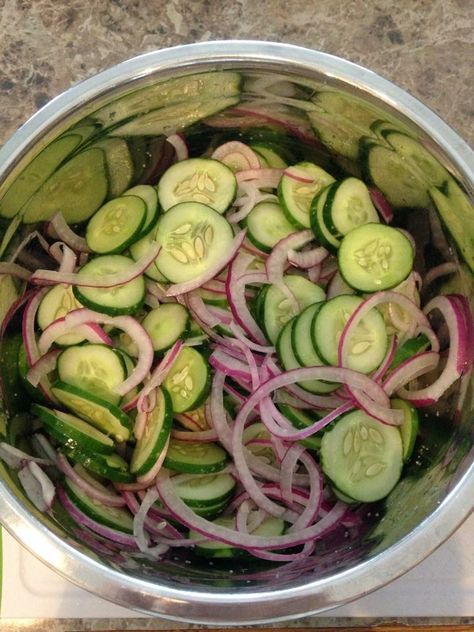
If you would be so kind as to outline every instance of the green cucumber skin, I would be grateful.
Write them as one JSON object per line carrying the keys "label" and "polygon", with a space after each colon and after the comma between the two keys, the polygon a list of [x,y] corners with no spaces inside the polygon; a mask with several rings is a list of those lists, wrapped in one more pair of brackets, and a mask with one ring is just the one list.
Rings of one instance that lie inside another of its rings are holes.
{"label": "green cucumber skin", "polygon": [[[127,414],[125,413],[119,408],[94,395],[79,388],[63,382],[58,381],[53,384],[52,389],[59,389],[70,395],[77,396],[99,406],[104,407],[116,418],[118,427],[119,425],[125,431],[121,437],[121,440],[127,440],[129,437],[131,429],[131,421]],[[111,429],[109,434],[115,434]]]}
{"label": "green cucumber skin", "polygon": [[[137,476],[143,476],[152,469],[164,448],[167,442],[171,432],[173,420],[173,411],[171,398],[169,394],[165,389],[161,389],[164,400],[164,417],[159,435],[153,448],[149,455],[142,465],[136,470],[131,466],[131,472]],[[137,442],[135,449],[138,449],[139,442]]]}
{"label": "green cucumber skin", "polygon": [[[104,442],[97,441],[99,440],[84,435],[75,428],[67,427],[67,424],[60,419],[58,421],[53,411],[43,406],[34,403],[31,409],[32,414],[37,415],[47,427],[49,434],[66,447],[101,453],[105,455],[114,453],[114,445],[112,440],[104,434]],[[91,427],[97,432],[101,432],[92,426]],[[89,423],[81,419],[85,425]]]}
{"label": "green cucumber skin", "polygon": [[[125,533],[133,534],[133,518],[130,513],[131,526],[127,528],[125,525],[115,522],[111,519],[105,517],[97,512],[92,511],[89,505],[85,503],[82,499],[77,496],[68,484],[66,478],[64,486],[64,489],[70,501],[77,506],[79,510],[94,520],[104,525]],[[127,511],[123,509],[124,513]]]}
{"label": "green cucumber skin", "polygon": [[143,295],[140,300],[140,301],[133,305],[126,308],[116,308],[109,306],[104,306],[89,299],[82,294],[78,286],[74,286],[73,291],[75,298],[84,306],[94,311],[106,314],[112,316],[127,315],[131,315],[135,314],[141,310],[144,304],[146,293],[144,285]]}

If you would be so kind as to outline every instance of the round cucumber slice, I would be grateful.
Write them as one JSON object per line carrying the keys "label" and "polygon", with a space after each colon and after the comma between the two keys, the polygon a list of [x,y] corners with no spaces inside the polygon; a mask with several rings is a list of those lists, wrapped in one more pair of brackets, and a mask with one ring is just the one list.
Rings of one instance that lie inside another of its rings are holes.
{"label": "round cucumber slice", "polygon": [[172,425],[172,406],[171,399],[168,393],[161,389],[157,389],[157,401],[154,409],[148,414],[143,434],[141,438],[137,440],[130,464],[130,471],[138,476],[143,476],[154,467],[161,453],[165,446],[170,434]]}
{"label": "round cucumber slice", "polygon": [[[39,327],[43,330],[54,321],[63,317],[72,310],[78,309],[82,306],[75,297],[71,286],[62,284],[59,284],[52,287],[43,298],[39,306],[37,314],[37,320]],[[56,339],[55,343],[61,346],[76,345],[83,341],[85,337],[76,333],[73,332],[62,335]]]}
{"label": "round cucumber slice", "polygon": [[135,476],[130,473],[128,463],[116,453],[110,455],[94,454],[77,449],[66,450],[66,453],[69,458],[77,463],[81,464],[85,469],[92,473],[101,477],[117,483],[130,483],[135,481]]}
{"label": "round cucumber slice", "polygon": [[34,404],[31,409],[32,413],[38,416],[47,428],[49,434],[66,447],[74,449],[77,448],[86,452],[95,453],[111,454],[114,449],[114,442],[106,435],[85,421],[73,415],[57,410],[48,408],[42,405]]}
{"label": "round cucumber slice", "polygon": [[89,392],[83,390],[75,386],[59,381],[52,386],[52,391],[58,401],[82,418],[106,434],[111,435],[115,438],[117,442],[122,442],[128,440],[130,433],[130,429],[131,423],[129,418],[121,409]]}
{"label": "round cucumber slice", "polygon": [[226,465],[228,461],[228,457],[227,453],[220,445],[213,443],[209,443],[182,441],[173,438],[170,442],[164,462],[165,467],[182,473],[199,474],[209,474],[221,471]]}
{"label": "round cucumber slice", "polygon": [[122,196],[136,196],[142,199],[146,206],[146,211],[145,220],[140,232],[140,238],[148,234],[157,222],[159,213],[158,198],[156,190],[152,185],[141,184],[133,187],[124,192]]}
{"label": "round cucumber slice", "polygon": [[234,236],[231,226],[224,217],[208,206],[197,202],[186,202],[175,206],[159,218],[155,238],[162,248],[156,260],[156,265],[160,271],[166,278],[175,283],[189,281],[197,277],[210,268],[214,268],[227,254],[232,247]]}
{"label": "round cucumber slice", "polygon": [[207,205],[219,213],[224,213],[230,205],[234,198],[237,190],[237,183],[233,171],[221,162],[213,159],[192,158],[178,162],[168,168],[161,178],[158,184],[158,197],[161,206],[165,212],[179,203],[188,202],[197,202]]}
{"label": "round cucumber slice", "polygon": [[410,458],[412,456],[419,428],[419,415],[417,409],[408,402],[400,399],[392,399],[390,407],[404,411],[404,419],[402,424],[399,428],[402,440],[403,450],[403,459],[406,463]]}
{"label": "round cucumber slice", "polygon": [[148,333],[152,341],[155,352],[163,352],[172,346],[178,339],[186,337],[189,331],[190,323],[190,318],[188,310],[182,305],[178,303],[164,303],[153,309],[146,315],[142,322],[143,326]]}
{"label": "round cucumber slice", "polygon": [[374,502],[387,496],[399,480],[403,464],[403,452],[401,435],[398,428],[380,423],[358,409],[343,416],[323,435],[320,452],[323,471],[339,490],[348,497],[361,502]]}
{"label": "round cucumber slice", "polygon": [[302,182],[287,175],[283,175],[278,186],[278,196],[283,210],[289,221],[298,228],[310,228],[310,208],[313,198],[325,187],[335,181],[334,177],[315,164],[308,162],[302,162],[295,165],[295,169],[310,178],[312,182]]}
{"label": "round cucumber slice", "polygon": [[69,500],[79,508],[84,513],[97,522],[115,529],[128,533],[133,533],[133,518],[131,514],[128,510],[123,508],[109,507],[98,503],[92,499],[72,481],[66,478],[64,484],[65,490]]}
{"label": "round cucumber slice", "polygon": [[[150,232],[130,246],[129,251],[130,255],[134,261],[137,261],[147,254],[154,239],[156,231],[152,230]],[[154,261],[144,272],[145,276],[146,276],[161,283],[168,283],[168,279],[163,275],[157,267]]]}
{"label": "round cucumber slice", "polygon": [[59,380],[74,385],[84,390],[92,393],[113,404],[117,405],[120,401],[120,397],[112,390],[126,379],[126,369],[121,356],[108,346],[99,344],[87,344],[79,346],[70,346],[60,354],[57,365]]}
{"label": "round cucumber slice", "polygon": [[[312,340],[318,354],[324,363],[334,366],[338,366],[338,345],[341,334],[347,322],[353,313],[364,300],[360,297],[352,295],[340,295],[329,300],[323,305],[313,319],[312,328]],[[388,343],[388,337],[382,314],[374,307],[361,321],[354,330],[346,363],[347,367],[366,374],[378,368],[385,356]]]}
{"label": "round cucumber slice", "polygon": [[[275,285],[271,285],[265,294],[263,301],[263,320],[264,330],[269,340],[274,344],[282,328],[295,314],[294,309],[288,298],[279,287]],[[325,291],[318,285],[301,276],[293,275],[286,275],[283,280],[293,294],[298,304],[298,313],[311,304],[325,300]]]}
{"label": "round cucumber slice", "polygon": [[346,282],[355,289],[364,292],[374,292],[394,287],[403,281],[410,273],[413,267],[414,255],[413,248],[408,238],[399,230],[390,226],[379,224],[366,224],[352,230],[343,238],[338,254],[338,261],[341,274]]}
{"label": "round cucumber slice", "polygon": [[226,503],[232,495],[236,487],[236,483],[234,478],[229,474],[222,473],[218,474],[206,474],[202,475],[180,474],[172,477],[172,483],[176,493],[188,506],[195,508],[207,508]]}
{"label": "round cucumber slice", "polygon": [[[121,285],[109,288],[83,287],[75,286],[73,290],[75,296],[81,304],[93,310],[111,315],[131,314],[135,313],[142,307],[145,296],[145,284],[142,274],[132,280]],[[133,259],[120,255],[103,255],[92,259],[81,268],[78,274],[85,277],[96,276],[99,282],[101,277],[106,276],[125,270],[134,265]]]}
{"label": "round cucumber slice", "polygon": [[210,368],[206,359],[197,351],[191,347],[183,347],[177,357],[163,384],[164,388],[168,391],[172,399],[173,409],[174,413],[180,413],[195,409],[203,403],[209,394],[210,386]]}
{"label": "round cucumber slice", "polygon": [[138,196],[128,195],[111,200],[101,207],[93,216],[88,223],[85,236],[88,245],[91,250],[99,254],[112,254],[121,252],[139,236],[147,214],[147,209],[144,201]]}
{"label": "round cucumber slice", "polygon": [[279,204],[274,202],[266,202],[264,201],[257,204],[250,212],[245,221],[248,230],[247,236],[252,243],[258,248],[264,252],[270,252],[277,242],[296,231],[294,225],[288,221]]}

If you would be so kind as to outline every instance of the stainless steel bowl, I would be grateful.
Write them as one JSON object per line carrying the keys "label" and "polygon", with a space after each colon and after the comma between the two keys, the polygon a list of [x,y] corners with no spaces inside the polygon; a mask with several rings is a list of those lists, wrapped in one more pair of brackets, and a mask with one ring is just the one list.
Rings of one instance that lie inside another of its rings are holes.
{"label": "stainless steel bowl", "polygon": [[[61,526],[33,510],[4,467],[0,466],[0,521],[20,542],[58,573],[91,592],[125,606],[177,620],[218,624],[240,624],[283,620],[318,612],[346,603],[378,588],[412,568],[435,549],[462,523],[474,507],[473,395],[471,382],[460,414],[453,416],[460,395],[456,390],[444,405],[442,422],[425,423],[423,452],[380,510],[366,537],[359,544],[328,543],[311,569],[292,565],[291,571],[271,572],[243,564],[233,568],[191,563],[182,555],[154,566],[143,564],[123,565],[101,559],[67,534]],[[474,190],[474,154],[458,135],[415,98],[370,71],[336,57],[288,45],[261,42],[223,41],[178,47],[155,52],[129,60],[75,86],[53,100],[21,127],[0,151],[0,199],[35,155],[66,130],[91,127],[94,134],[120,133],[121,121],[135,120],[164,97],[171,108],[185,101],[185,108],[165,111],[174,115],[165,127],[161,111],[151,133],[177,131],[185,124],[202,125],[201,118],[224,106],[245,105],[242,125],[284,125],[296,143],[305,141],[315,130],[330,150],[331,160],[349,172],[358,173],[358,137],[369,132],[372,121],[380,118],[414,135],[471,195]],[[228,102],[193,74],[218,71],[236,71],[243,77],[242,93],[230,95]],[[422,211],[411,211],[413,227],[419,224],[437,232],[439,246],[439,227],[431,211],[431,227]],[[329,112],[317,104],[320,92],[338,93],[334,106],[343,110]],[[226,115],[215,115],[205,128],[210,135],[224,129]],[[336,121],[345,131],[347,143],[340,144],[341,134],[330,127]],[[185,76],[187,88],[169,82]],[[445,241],[447,257],[458,259]],[[146,119],[140,119],[138,129],[146,129]],[[3,425],[10,414],[4,409]],[[124,94],[136,95],[120,101]],[[248,112],[257,109],[260,116]]]}

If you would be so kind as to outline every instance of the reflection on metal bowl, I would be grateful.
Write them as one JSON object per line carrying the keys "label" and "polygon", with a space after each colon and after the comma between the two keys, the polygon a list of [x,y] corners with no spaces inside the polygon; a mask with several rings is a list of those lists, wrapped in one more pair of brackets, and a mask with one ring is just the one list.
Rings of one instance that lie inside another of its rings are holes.
{"label": "reflection on metal bowl", "polygon": [[[227,140],[240,140],[253,146],[268,166],[290,165],[307,159],[337,177],[354,176],[370,184],[381,213],[393,206],[396,225],[408,230],[416,240],[416,268],[422,279],[433,264],[448,263],[455,272],[430,284],[425,299],[438,292],[461,292],[473,299],[474,239],[474,211],[469,196],[474,191],[473,153],[456,134],[425,107],[395,86],[362,68],[327,55],[291,46],[257,42],[219,42],[187,46],[151,53],[119,65],[70,89],[38,112],[0,149],[0,191],[1,255],[7,259],[26,235],[60,211],[70,225],[86,221],[106,202],[138,184],[155,184],[180,151],[164,138],[181,133],[194,157]],[[209,562],[183,548],[156,563],[142,555],[122,555],[121,550],[110,551],[79,531],[58,502],[49,516],[41,513],[26,500],[15,474],[0,464],[0,516],[6,528],[52,568],[86,589],[125,606],[175,619],[219,624],[275,621],[321,611],[360,597],[405,572],[426,556],[455,530],[473,509],[474,483],[472,440],[473,385],[468,376],[452,388],[442,402],[422,409],[421,432],[413,457],[398,485],[385,500],[361,511],[362,527],[334,531],[317,543],[313,556],[278,567],[244,558]],[[13,322],[2,342],[3,404],[0,429],[7,441],[21,448],[31,431],[27,397],[22,398],[12,367],[16,365]],[[6,274],[0,284],[2,317],[18,296],[18,288]],[[25,266],[44,267],[40,253],[33,249],[23,252]],[[394,328],[402,315],[392,314]]]}

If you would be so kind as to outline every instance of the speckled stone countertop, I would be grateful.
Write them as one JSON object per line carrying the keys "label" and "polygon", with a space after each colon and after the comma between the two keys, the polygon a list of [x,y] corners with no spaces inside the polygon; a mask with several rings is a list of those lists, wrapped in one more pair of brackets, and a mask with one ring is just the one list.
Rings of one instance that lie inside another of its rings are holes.
{"label": "speckled stone countertop", "polygon": [[265,0],[257,3],[252,0],[97,0],[0,0],[0,143],[4,142],[23,121],[52,97],[75,83],[125,59],[147,51],[190,42],[229,38],[265,39],[301,45],[341,56],[365,66],[393,81],[419,98],[449,123],[470,143],[474,144],[474,115],[472,93],[474,82],[474,2],[470,0],[311,0]]}
{"label": "speckled stone countertop", "polygon": [[[439,114],[470,144],[474,146],[474,103],[472,99],[474,80],[474,0],[286,0],[13,0],[0,0],[0,145],[8,138],[19,125],[50,99],[73,84],[125,59],[152,50],[180,44],[217,39],[260,39],[291,43],[328,52],[364,65],[406,89]],[[99,629],[98,622],[85,621],[74,624],[74,629]],[[114,627],[137,629],[137,621],[116,620]],[[53,629],[73,629],[70,621]],[[25,622],[25,629],[34,629],[34,621]],[[146,627],[155,629],[150,619]],[[112,630],[111,620],[104,625]]]}

